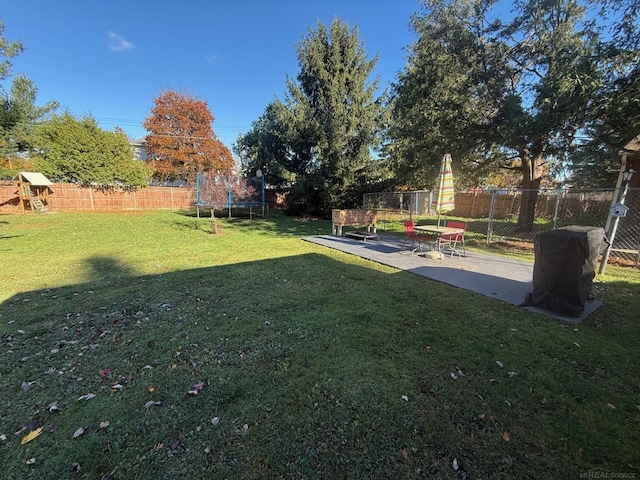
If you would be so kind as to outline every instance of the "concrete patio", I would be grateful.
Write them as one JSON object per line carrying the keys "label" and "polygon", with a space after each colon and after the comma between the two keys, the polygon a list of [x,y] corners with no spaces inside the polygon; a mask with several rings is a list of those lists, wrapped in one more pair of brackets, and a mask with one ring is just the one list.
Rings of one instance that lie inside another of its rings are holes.
{"label": "concrete patio", "polygon": [[[533,262],[466,250],[466,256],[461,257],[445,255],[442,260],[434,259],[416,254],[405,248],[401,250],[402,238],[382,236],[377,240],[365,241],[328,235],[307,237],[303,240],[365,258],[389,266],[484,295],[519,307],[533,288]],[[578,317],[565,316],[553,311],[531,306],[520,307],[535,312],[574,323],[579,323],[602,304],[596,300],[589,300],[582,315]]]}

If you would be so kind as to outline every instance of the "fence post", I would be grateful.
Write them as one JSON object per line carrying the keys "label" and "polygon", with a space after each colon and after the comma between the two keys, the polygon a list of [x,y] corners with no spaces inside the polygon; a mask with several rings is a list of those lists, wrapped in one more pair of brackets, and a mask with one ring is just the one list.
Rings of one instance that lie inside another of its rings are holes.
{"label": "fence post", "polygon": [[553,229],[556,229],[557,227],[558,214],[560,202],[560,198],[563,192],[562,188],[557,189],[556,202],[554,213],[553,222]]}
{"label": "fence post", "polygon": [[90,202],[92,212],[93,211],[95,210],[93,194],[93,187],[89,186],[88,191],[89,189]]}
{"label": "fence post", "polygon": [[492,190],[492,194],[490,207],[489,216],[487,235],[487,244],[488,244],[492,243],[493,223],[494,211],[495,201],[497,193],[497,191],[496,190]]}

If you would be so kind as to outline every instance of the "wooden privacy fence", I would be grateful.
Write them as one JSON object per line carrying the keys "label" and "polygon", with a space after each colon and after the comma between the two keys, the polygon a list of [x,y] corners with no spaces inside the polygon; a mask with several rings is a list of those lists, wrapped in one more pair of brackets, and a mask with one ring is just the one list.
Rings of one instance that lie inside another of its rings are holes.
{"label": "wooden privacy fence", "polygon": [[[168,187],[154,186],[137,189],[110,187],[84,187],[73,184],[65,184],[57,183],[50,186],[51,191],[48,200],[48,211],[53,212],[78,211],[111,211],[134,210],[188,210],[195,209],[195,189],[184,187]],[[19,200],[17,185],[0,185],[0,213],[19,213]]]}

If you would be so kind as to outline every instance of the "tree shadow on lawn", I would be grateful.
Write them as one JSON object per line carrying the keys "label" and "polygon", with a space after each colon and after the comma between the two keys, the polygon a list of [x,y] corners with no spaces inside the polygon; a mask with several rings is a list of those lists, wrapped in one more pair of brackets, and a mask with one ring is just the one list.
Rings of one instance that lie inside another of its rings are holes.
{"label": "tree shadow on lawn", "polygon": [[[90,277],[85,283],[17,294],[0,304],[1,365],[0,388],[7,394],[0,402],[8,431],[16,432],[35,418],[46,431],[25,448],[14,435],[4,446],[4,472],[24,472],[25,458],[37,458],[33,473],[40,478],[66,477],[71,463],[78,463],[86,474],[105,475],[118,465],[120,478],[158,478],[166,472],[178,477],[204,471],[220,477],[301,476],[341,477],[348,470],[352,478],[410,478],[418,471],[449,475],[454,458],[475,477],[501,470],[522,479],[542,450],[567,450],[565,432],[531,431],[536,411],[505,411],[503,394],[528,396],[527,368],[539,368],[531,359],[531,336],[518,337],[508,330],[514,323],[543,337],[558,338],[558,325],[499,302],[403,272],[387,271],[341,262],[329,256],[313,254],[140,276],[125,265],[103,256],[89,259]],[[501,389],[488,381],[501,372],[494,363],[499,358],[526,380]],[[77,427],[103,420],[109,416],[110,428],[73,439]],[[565,456],[545,458],[536,468],[549,473],[567,468]],[[514,442],[500,440],[503,423],[511,425]],[[463,367],[467,376],[454,383],[449,373]],[[471,421],[487,409],[493,410],[489,422]],[[196,396],[186,393],[199,380],[205,385]],[[76,401],[88,391],[97,395],[88,403]],[[60,402],[60,414],[47,409],[52,401]],[[519,431],[527,432],[527,441],[518,442]],[[218,427],[210,425],[213,416],[221,419]],[[146,401],[160,402],[145,409]],[[213,454],[202,454],[213,444]],[[25,381],[29,388],[15,388]],[[114,393],[114,381],[122,388]]]}

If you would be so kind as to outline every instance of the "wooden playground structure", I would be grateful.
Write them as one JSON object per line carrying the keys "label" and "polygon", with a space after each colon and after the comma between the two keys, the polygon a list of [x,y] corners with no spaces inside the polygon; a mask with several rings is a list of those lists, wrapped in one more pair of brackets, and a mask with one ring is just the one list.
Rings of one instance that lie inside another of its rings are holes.
{"label": "wooden playground structure", "polygon": [[18,187],[19,203],[18,207],[20,212],[35,211],[42,213],[47,213],[49,205],[49,196],[52,191],[50,187],[53,184],[43,174],[35,172],[20,172],[18,175]]}

